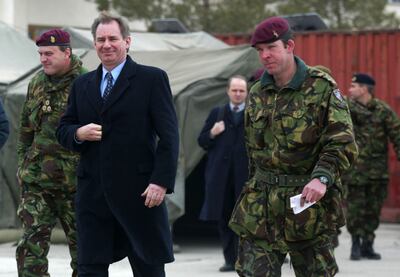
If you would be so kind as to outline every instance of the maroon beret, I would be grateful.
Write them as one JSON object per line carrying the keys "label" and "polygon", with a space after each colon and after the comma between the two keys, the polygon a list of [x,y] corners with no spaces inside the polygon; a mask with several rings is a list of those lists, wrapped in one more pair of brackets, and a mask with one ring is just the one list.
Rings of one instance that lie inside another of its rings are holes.
{"label": "maroon beret", "polygon": [[253,47],[258,43],[271,43],[280,39],[285,38],[291,38],[291,30],[289,24],[287,20],[281,17],[271,17],[258,24],[251,38],[251,44]]}
{"label": "maroon beret", "polygon": [[39,46],[69,46],[70,44],[70,37],[69,33],[63,30],[59,29],[52,29],[42,34],[36,41],[36,45]]}

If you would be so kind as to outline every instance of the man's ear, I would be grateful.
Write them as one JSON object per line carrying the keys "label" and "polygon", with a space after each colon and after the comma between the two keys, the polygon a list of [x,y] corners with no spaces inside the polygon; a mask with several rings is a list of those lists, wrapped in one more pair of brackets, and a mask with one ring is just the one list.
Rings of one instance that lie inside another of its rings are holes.
{"label": "man's ear", "polygon": [[287,49],[292,51],[293,52],[295,47],[295,43],[294,40],[290,39],[287,41]]}
{"label": "man's ear", "polygon": [[69,58],[71,58],[71,48],[67,47],[69,48],[66,48],[64,52],[67,56]]}
{"label": "man's ear", "polygon": [[127,45],[126,49],[127,51],[128,52],[131,45],[132,40],[131,36],[128,36],[125,38],[124,39]]}

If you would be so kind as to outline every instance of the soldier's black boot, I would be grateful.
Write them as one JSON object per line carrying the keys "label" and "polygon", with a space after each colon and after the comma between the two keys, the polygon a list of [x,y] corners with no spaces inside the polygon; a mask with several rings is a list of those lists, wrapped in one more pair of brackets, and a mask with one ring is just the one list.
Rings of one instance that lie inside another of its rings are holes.
{"label": "soldier's black boot", "polygon": [[353,260],[360,260],[361,258],[360,238],[359,236],[352,236],[352,243],[350,259]]}
{"label": "soldier's black boot", "polygon": [[362,242],[361,249],[361,256],[366,258],[369,259],[375,260],[379,260],[381,259],[381,255],[380,254],[375,252],[373,248],[373,242],[364,239]]}

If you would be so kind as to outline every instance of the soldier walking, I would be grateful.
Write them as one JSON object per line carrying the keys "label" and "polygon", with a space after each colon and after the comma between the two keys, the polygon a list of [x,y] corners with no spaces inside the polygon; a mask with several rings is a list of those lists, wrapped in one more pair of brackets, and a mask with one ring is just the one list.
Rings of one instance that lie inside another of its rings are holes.
{"label": "soldier walking", "polygon": [[55,133],[60,117],[64,113],[70,88],[74,80],[85,71],[80,60],[72,52],[68,32],[55,29],[43,33],[36,42],[43,69],[34,76],[29,85],[26,100],[23,107],[20,122],[19,139],[17,147],[18,159],[18,169],[17,176],[21,191],[21,201],[17,213],[22,222],[23,234],[17,245],[16,256],[19,276],[49,276],[47,255],[49,250],[51,233],[58,218],[66,235],[71,257],[72,276],[77,276],[76,227],[74,209],[74,196],[76,189],[76,181],[75,172],[79,156],[58,144]]}
{"label": "soldier walking", "polygon": [[400,157],[400,120],[397,114],[383,101],[374,97],[375,81],[370,75],[359,73],[353,75],[351,84],[349,90],[349,106],[353,123],[356,140],[359,150],[359,156],[357,160],[351,168],[345,175],[343,179],[348,188],[347,203],[347,228],[352,237],[352,245],[350,257],[351,260],[359,260],[363,258],[379,260],[382,256],[374,251],[373,244],[375,237],[375,231],[379,225],[379,218],[382,206],[387,194],[387,187],[389,179],[388,168],[388,143],[392,141],[398,160]]}
{"label": "soldier walking", "polygon": [[[253,85],[250,91],[245,111],[245,139],[249,157],[249,173],[250,179],[245,186],[232,215],[230,226],[240,237],[238,258],[235,267],[241,277],[266,276],[281,276],[281,267],[287,253],[289,253],[296,276],[334,276],[338,270],[333,251],[331,237],[345,222],[341,204],[341,173],[348,168],[357,155],[357,148],[354,138],[349,110],[346,102],[337,88],[336,83],[329,74],[308,66],[298,57],[294,55],[295,44],[288,22],[280,17],[273,17],[264,21],[257,26],[250,43],[258,52],[259,58],[266,69],[260,80]],[[303,202],[317,202],[297,215],[289,206],[291,196],[300,195]]]}

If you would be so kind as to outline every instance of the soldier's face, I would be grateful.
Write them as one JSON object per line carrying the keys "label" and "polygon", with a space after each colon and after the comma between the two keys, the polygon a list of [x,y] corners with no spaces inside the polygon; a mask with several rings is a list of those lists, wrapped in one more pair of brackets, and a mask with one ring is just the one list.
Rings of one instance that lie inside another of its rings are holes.
{"label": "soldier's face", "polygon": [[364,96],[365,93],[369,93],[368,92],[366,87],[354,82],[353,81],[350,85],[349,92],[349,97],[354,100],[356,100]]}
{"label": "soldier's face", "polygon": [[40,56],[40,61],[43,67],[45,74],[52,76],[52,75],[56,76],[60,76],[69,70],[71,52],[69,48],[62,52],[58,46],[40,46],[38,52]]}
{"label": "soldier's face", "polygon": [[287,69],[290,63],[293,59],[294,41],[289,39],[287,46],[280,40],[274,42],[270,43],[258,43],[255,47],[258,52],[259,58],[262,63],[269,74],[274,76],[278,76],[284,73]]}
{"label": "soldier's face", "polygon": [[107,70],[111,70],[125,60],[127,55],[127,49],[129,49],[131,39],[129,36],[123,39],[119,25],[116,21],[112,21],[109,23],[103,24],[99,24],[96,30],[96,35],[94,43],[97,53],[103,65]]}
{"label": "soldier's face", "polygon": [[244,102],[247,96],[247,85],[246,81],[237,78],[233,78],[231,81],[229,88],[227,93],[231,103],[235,105],[239,105]]}

